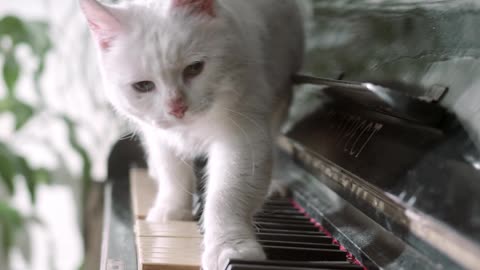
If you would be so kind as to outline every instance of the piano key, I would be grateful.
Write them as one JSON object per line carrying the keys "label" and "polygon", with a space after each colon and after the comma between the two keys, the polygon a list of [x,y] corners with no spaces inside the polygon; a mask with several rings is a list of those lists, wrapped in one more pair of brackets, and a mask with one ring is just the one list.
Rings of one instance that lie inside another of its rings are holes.
{"label": "piano key", "polygon": [[[314,269],[321,270],[319,269],[352,270],[363,270],[364,268],[358,265],[353,264],[347,261],[318,262],[308,262],[286,261],[277,260],[263,261],[246,261],[234,259],[229,261],[229,265],[226,269],[240,270],[245,269],[262,269],[260,267],[264,266],[277,267],[281,267],[272,269],[300,269],[304,270],[309,269]],[[250,267],[248,266],[258,267],[256,268],[241,268],[244,267]]]}
{"label": "piano key", "polygon": [[170,258],[172,259],[177,258],[179,259],[184,258],[188,258],[189,261],[196,261],[200,260],[202,254],[197,251],[185,251],[179,250],[175,251],[165,250],[163,251],[157,252],[153,252],[149,251],[149,252],[140,251],[143,258],[146,259],[150,260],[159,259],[165,259]]}
{"label": "piano key", "polygon": [[141,219],[145,219],[150,208],[154,201],[157,189],[156,183],[151,179],[146,170],[136,169],[131,169],[130,172],[130,183],[131,187],[132,203],[133,213],[136,218]]}
{"label": "piano key", "polygon": [[147,236],[154,237],[152,236],[161,237],[179,237],[198,238],[202,237],[198,229],[198,224],[195,222],[179,222],[153,223],[149,223],[139,219],[136,223],[135,230],[138,237]]}
{"label": "piano key", "polygon": [[261,209],[264,210],[289,210],[301,212],[295,206],[291,205],[266,205]]}
{"label": "piano key", "polygon": [[262,217],[258,217],[253,220],[256,222],[262,222],[275,223],[290,224],[305,225],[309,225],[314,224],[308,218],[302,219],[288,219],[274,218]]}
{"label": "piano key", "polygon": [[265,202],[263,207],[278,207],[287,206],[285,207],[293,206],[292,202],[289,200],[280,200],[276,201],[269,201]]}
{"label": "piano key", "polygon": [[257,238],[260,240],[286,241],[291,242],[296,242],[317,243],[332,244],[334,240],[330,237],[326,236],[316,236],[300,234],[288,234],[266,233],[257,233]]}
{"label": "piano key", "polygon": [[139,240],[137,244],[138,248],[144,248],[142,249],[152,248],[150,249],[157,248],[168,248],[177,249],[195,247],[200,247],[203,240],[202,238],[190,238],[168,237],[152,237],[138,237]]}
{"label": "piano key", "polygon": [[283,214],[267,213],[259,213],[255,215],[254,218],[267,218],[271,219],[288,220],[306,220],[310,221],[310,218],[309,218],[302,214],[300,215],[287,215]]}
{"label": "piano key", "polygon": [[269,246],[262,246],[269,260],[284,260],[307,261],[335,261],[346,260],[347,254],[345,251],[329,249],[321,249],[305,248],[291,247]]}
{"label": "piano key", "polygon": [[255,222],[255,224],[256,228],[265,229],[276,229],[285,230],[306,231],[317,232],[320,230],[313,223],[309,225],[289,224],[274,223],[262,222]]}
{"label": "piano key", "polygon": [[191,260],[183,258],[178,258],[170,259],[172,258],[157,259],[159,258],[153,259],[147,258],[141,261],[142,268],[138,270],[154,270],[158,269],[165,270],[180,270],[178,269],[187,270],[200,270],[200,260]]}
{"label": "piano key", "polygon": [[292,207],[265,207],[261,209],[261,212],[285,212],[298,213],[303,215],[303,213],[296,208]]}
{"label": "piano key", "polygon": [[329,249],[333,249],[338,250],[341,248],[337,245],[333,244],[320,244],[316,243],[296,242],[277,241],[269,240],[260,240],[259,242],[263,247],[263,245],[268,246],[274,246],[293,247],[308,248]]}
{"label": "piano key", "polygon": [[302,235],[327,236],[327,235],[321,232],[317,231],[308,231],[290,230],[270,229],[256,228],[256,231],[259,233],[270,233],[287,234]]}
{"label": "piano key", "polygon": [[201,260],[201,239],[197,238],[159,237],[137,237],[136,239],[137,245],[137,258],[142,270],[151,269],[174,270],[179,269],[194,270],[192,269],[198,270]]}
{"label": "piano key", "polygon": [[293,267],[287,266],[289,267],[279,266],[272,266],[252,265],[238,265],[234,264],[228,266],[227,270],[327,270],[329,269],[321,268],[303,268]]}
{"label": "piano key", "polygon": [[297,209],[274,209],[270,210],[262,209],[262,211],[256,214],[259,215],[284,215],[295,216],[299,216],[303,217],[305,216],[304,213],[299,212]]}

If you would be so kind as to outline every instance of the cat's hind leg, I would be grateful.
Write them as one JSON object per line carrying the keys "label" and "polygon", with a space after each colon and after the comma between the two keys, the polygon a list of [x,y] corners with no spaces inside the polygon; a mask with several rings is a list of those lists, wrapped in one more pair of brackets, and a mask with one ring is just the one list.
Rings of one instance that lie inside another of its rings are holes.
{"label": "cat's hind leg", "polygon": [[[290,83],[282,88],[280,97],[274,106],[271,119],[271,132],[274,143],[277,138],[282,135],[282,131],[285,126],[285,122],[288,117],[293,96],[293,87]],[[273,155],[273,163],[272,178],[267,197],[271,199],[280,198],[285,198],[289,196],[289,188],[287,179],[284,179],[283,169],[285,165],[285,158],[282,158],[282,152],[279,148],[274,146]]]}

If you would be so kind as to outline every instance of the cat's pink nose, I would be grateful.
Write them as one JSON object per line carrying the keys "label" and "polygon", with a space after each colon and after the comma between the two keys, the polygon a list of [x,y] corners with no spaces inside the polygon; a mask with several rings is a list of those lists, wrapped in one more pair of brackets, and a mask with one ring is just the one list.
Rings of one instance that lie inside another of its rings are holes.
{"label": "cat's pink nose", "polygon": [[174,116],[179,119],[182,119],[188,109],[188,107],[185,103],[184,99],[180,97],[171,100],[168,105],[169,107],[169,114]]}

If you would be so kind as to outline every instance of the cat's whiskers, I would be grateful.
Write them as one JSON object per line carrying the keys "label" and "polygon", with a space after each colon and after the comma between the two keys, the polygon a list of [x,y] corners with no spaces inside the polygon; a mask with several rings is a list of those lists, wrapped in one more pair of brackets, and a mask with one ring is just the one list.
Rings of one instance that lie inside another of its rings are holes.
{"label": "cat's whiskers", "polygon": [[265,137],[266,140],[267,138],[268,140],[269,136],[265,131],[260,124],[247,115],[234,110],[229,109],[225,107],[223,108],[227,110],[228,111],[234,113],[240,116],[249,121],[253,124],[254,124],[258,129],[264,131],[262,132]]}
{"label": "cat's whiskers", "polygon": [[261,226],[259,226],[252,221],[252,225],[254,229],[257,233],[260,233],[261,228],[259,227]]}
{"label": "cat's whiskers", "polygon": [[[186,187],[178,183],[178,181],[173,181],[174,184],[178,187],[184,192],[192,196],[194,196],[194,193],[191,192],[186,189],[188,188],[184,188]],[[182,162],[193,170],[194,170],[193,166],[192,166],[186,162],[183,158],[180,158],[180,159]]]}
{"label": "cat's whiskers", "polygon": [[133,133],[127,133],[129,134],[125,134],[121,136],[120,136],[119,140],[132,140],[135,136],[137,134]]}
{"label": "cat's whiskers", "polygon": [[118,139],[121,140],[133,140],[136,136],[137,138],[137,133],[138,135],[140,131],[139,128],[134,125],[132,125],[132,127],[131,132],[123,135]]}

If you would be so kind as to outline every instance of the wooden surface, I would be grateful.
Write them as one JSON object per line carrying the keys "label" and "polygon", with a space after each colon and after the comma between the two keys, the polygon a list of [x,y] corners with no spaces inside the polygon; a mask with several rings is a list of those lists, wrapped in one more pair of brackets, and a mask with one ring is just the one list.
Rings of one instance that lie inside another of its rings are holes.
{"label": "wooden surface", "polygon": [[150,223],[144,220],[149,209],[153,203],[157,189],[156,184],[148,175],[147,171],[142,169],[131,169],[130,178],[132,194],[131,194],[135,220],[135,235],[137,248],[138,270],[196,270],[200,269],[201,255],[201,247],[202,237],[198,230],[198,226],[196,222],[179,222]]}

